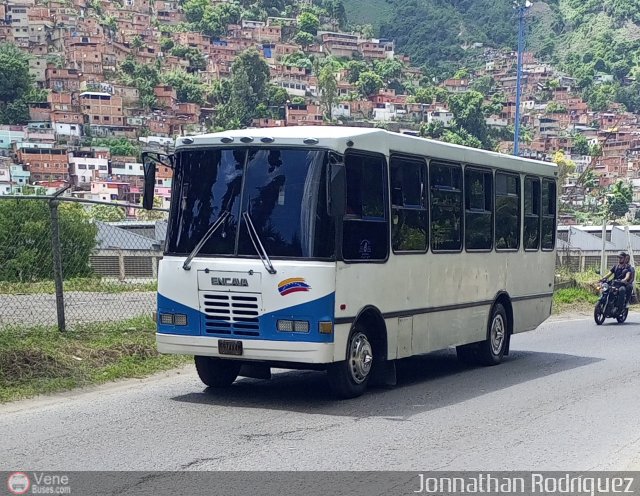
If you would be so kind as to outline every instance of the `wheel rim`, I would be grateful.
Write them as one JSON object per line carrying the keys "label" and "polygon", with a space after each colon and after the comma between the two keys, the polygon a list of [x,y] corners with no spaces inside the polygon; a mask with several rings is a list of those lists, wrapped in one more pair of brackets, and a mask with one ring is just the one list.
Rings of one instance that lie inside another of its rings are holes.
{"label": "wheel rim", "polygon": [[499,355],[502,349],[503,344],[505,336],[505,325],[504,320],[501,314],[495,315],[492,323],[491,332],[491,350],[494,355]]}
{"label": "wheel rim", "polygon": [[356,384],[360,384],[364,382],[369,375],[373,362],[372,348],[365,334],[358,332],[352,338],[350,347],[349,360],[350,371],[352,378]]}

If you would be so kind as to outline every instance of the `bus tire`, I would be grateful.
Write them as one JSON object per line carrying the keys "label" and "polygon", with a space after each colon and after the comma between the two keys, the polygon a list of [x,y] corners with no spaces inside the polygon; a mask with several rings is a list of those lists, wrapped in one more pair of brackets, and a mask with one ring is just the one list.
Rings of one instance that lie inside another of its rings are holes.
{"label": "bus tire", "polygon": [[371,340],[366,330],[357,325],[351,330],[347,344],[347,349],[346,360],[330,364],[327,370],[328,379],[330,388],[334,395],[342,399],[354,398],[363,394],[366,389],[371,376],[371,372],[374,362],[374,351],[371,344]]}
{"label": "bus tire", "polygon": [[486,341],[480,342],[477,351],[477,357],[480,364],[488,366],[496,365],[500,363],[505,352],[508,339],[509,329],[507,315],[505,310],[502,304],[498,303],[494,306],[488,328]]}
{"label": "bus tire", "polygon": [[212,388],[223,388],[228,387],[237,379],[241,365],[240,361],[229,360],[223,360],[216,358],[204,356],[194,356],[196,369],[199,377],[204,384]]}

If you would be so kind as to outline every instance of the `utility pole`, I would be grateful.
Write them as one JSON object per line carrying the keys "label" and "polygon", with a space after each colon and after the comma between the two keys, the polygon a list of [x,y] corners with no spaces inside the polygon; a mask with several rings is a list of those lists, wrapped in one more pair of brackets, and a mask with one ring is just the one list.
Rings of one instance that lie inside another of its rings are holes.
{"label": "utility pole", "polygon": [[520,125],[520,113],[521,89],[522,67],[522,60],[524,48],[524,24],[525,12],[532,4],[530,0],[525,0],[524,3],[519,3],[519,0],[514,0],[514,7],[517,11],[518,17],[518,42],[517,65],[516,92],[516,110],[515,121],[514,144],[514,155],[519,156]]}

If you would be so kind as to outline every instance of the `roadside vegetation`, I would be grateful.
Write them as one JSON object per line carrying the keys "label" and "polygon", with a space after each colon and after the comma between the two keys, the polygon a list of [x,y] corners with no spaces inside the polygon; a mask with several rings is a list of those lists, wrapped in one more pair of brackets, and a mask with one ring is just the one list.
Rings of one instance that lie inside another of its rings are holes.
{"label": "roadside vegetation", "polygon": [[591,314],[598,297],[597,283],[601,276],[594,270],[590,270],[583,272],[571,272],[569,269],[563,268],[556,275],[556,289],[553,298],[553,314],[572,313],[582,313]]}
{"label": "roadside vegetation", "polygon": [[[151,292],[157,290],[157,281],[131,283],[93,277],[87,277],[85,278],[74,278],[64,281],[63,288],[65,292],[75,291],[109,293],[136,292]],[[33,282],[12,282],[0,281],[0,294],[55,294],[55,285],[54,281],[48,280]]]}
{"label": "roadside vegetation", "polygon": [[120,322],[82,325],[71,331],[61,333],[54,327],[8,327],[0,330],[0,403],[26,398],[42,394],[55,392],[127,378],[139,378],[187,363],[187,357],[175,355],[161,355],[157,353],[155,341],[155,323],[149,318],[138,318]]}
{"label": "roadside vegetation", "polygon": [[597,294],[584,288],[576,287],[571,288],[560,289],[554,292],[553,301],[553,314],[572,313],[591,313],[598,298]]}

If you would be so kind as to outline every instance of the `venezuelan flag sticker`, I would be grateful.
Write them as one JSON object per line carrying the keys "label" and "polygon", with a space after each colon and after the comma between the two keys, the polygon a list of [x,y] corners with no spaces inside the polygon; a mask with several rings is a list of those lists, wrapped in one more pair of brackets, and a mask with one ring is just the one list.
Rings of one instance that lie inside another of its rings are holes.
{"label": "venezuelan flag sticker", "polygon": [[278,290],[281,295],[285,296],[292,293],[299,292],[307,292],[312,288],[306,283],[304,278],[290,278],[282,281],[278,284]]}

